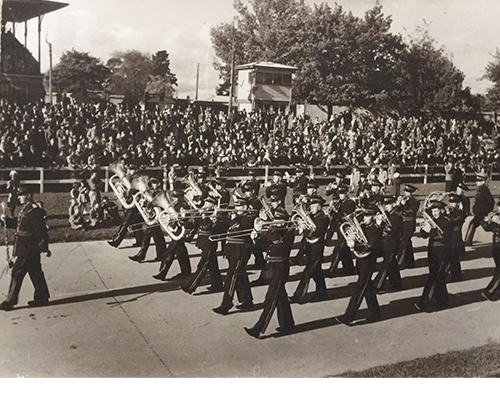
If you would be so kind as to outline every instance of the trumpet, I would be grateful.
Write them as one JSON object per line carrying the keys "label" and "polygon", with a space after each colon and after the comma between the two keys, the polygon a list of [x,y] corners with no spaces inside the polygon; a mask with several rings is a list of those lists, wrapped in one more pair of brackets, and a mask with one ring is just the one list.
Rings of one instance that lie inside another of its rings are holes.
{"label": "trumpet", "polygon": [[127,176],[126,171],[122,163],[118,162],[115,162],[109,165],[109,170],[115,173],[109,180],[109,184],[120,202],[125,209],[130,209],[134,207],[134,202],[133,197],[130,196],[131,184],[131,179]]}
{"label": "trumpet", "polygon": [[367,257],[371,252],[371,247],[357,218],[355,212],[350,214],[345,217],[345,222],[341,224],[339,229],[342,234],[346,240],[346,242],[351,242],[359,245],[359,250],[357,250],[353,247],[351,249],[353,253],[356,257],[361,259]]}
{"label": "trumpet", "polygon": [[378,215],[381,217],[381,222],[385,222],[388,227],[391,228],[392,228],[392,224],[382,204],[380,203],[379,203],[376,205],[380,212]]}
{"label": "trumpet", "polygon": [[485,222],[489,224],[491,223],[495,223],[500,224],[500,211],[496,211],[498,210],[488,213],[487,215],[484,219]]}

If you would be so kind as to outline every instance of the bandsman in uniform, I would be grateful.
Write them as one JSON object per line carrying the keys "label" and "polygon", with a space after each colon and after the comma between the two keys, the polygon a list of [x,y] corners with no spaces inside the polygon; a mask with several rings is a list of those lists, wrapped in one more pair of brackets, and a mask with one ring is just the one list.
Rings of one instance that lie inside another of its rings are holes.
{"label": "bandsman in uniform", "polygon": [[430,206],[431,214],[434,224],[426,221],[423,224],[421,230],[421,238],[429,238],[428,249],[428,256],[429,274],[421,298],[415,305],[418,310],[428,312],[446,308],[449,303],[446,281],[450,263],[450,243],[453,230],[453,224],[445,214],[445,210],[446,204],[441,201],[433,201]]}
{"label": "bandsman in uniform", "polygon": [[492,247],[492,255],[495,266],[495,272],[493,278],[482,293],[482,296],[486,299],[492,301],[496,301],[500,300],[500,199],[496,206],[495,211],[488,215],[483,222],[483,226],[486,231],[493,232]]}
{"label": "bandsman in uniform", "polygon": [[366,321],[371,322],[377,321],[381,318],[381,314],[377,298],[376,291],[371,278],[375,270],[377,255],[376,251],[380,250],[380,246],[382,237],[382,228],[376,222],[375,217],[377,210],[373,208],[363,209],[363,219],[360,224],[362,230],[368,242],[368,245],[360,245],[357,240],[347,240],[347,244],[353,251],[356,256],[356,267],[358,275],[358,279],[354,287],[353,293],[344,314],[335,318],[339,323],[351,326],[355,318],[363,300],[365,298],[370,314]]}
{"label": "bandsman in uniform", "polygon": [[315,225],[315,229],[304,229],[304,254],[307,260],[306,266],[302,274],[297,288],[292,297],[292,301],[300,303],[302,302],[308,290],[309,284],[311,278],[315,281],[316,285],[314,300],[325,300],[327,296],[325,277],[322,269],[322,265],[324,256],[325,240],[326,232],[329,224],[329,220],[322,209],[324,202],[323,198],[316,195],[311,198],[309,206],[310,218]]}
{"label": "bandsman in uniform", "polygon": [[450,267],[451,281],[456,282],[462,280],[462,272],[460,259],[460,255],[464,249],[464,244],[462,236],[462,228],[465,221],[466,215],[465,211],[461,207],[461,201],[459,196],[455,194],[451,194],[449,197],[449,203],[446,209],[448,213],[446,213],[452,224],[453,228],[450,243]]}
{"label": "bandsman in uniform", "polygon": [[477,183],[478,189],[476,195],[474,204],[472,210],[474,216],[469,224],[466,237],[465,246],[472,246],[473,240],[474,235],[477,228],[479,226],[486,215],[493,210],[494,206],[494,200],[490,191],[486,184],[487,179],[487,175],[481,174],[477,174]]}
{"label": "bandsman in uniform", "polygon": [[470,190],[469,189],[464,183],[459,183],[457,187],[456,194],[460,198],[461,208],[464,212],[467,218],[471,213],[470,204],[470,198],[465,195],[465,192]]}
{"label": "bandsman in uniform", "polygon": [[12,267],[11,280],[8,293],[6,298],[0,305],[0,309],[5,311],[12,310],[14,306],[18,303],[18,298],[24,278],[28,273],[34,287],[34,299],[28,302],[28,306],[35,307],[48,305],[50,296],[46,280],[41,265],[41,253],[45,253],[48,258],[52,255],[49,249],[48,231],[45,221],[46,212],[38,205],[34,203],[32,196],[26,189],[20,188],[18,191],[18,197],[21,208],[17,218],[8,217],[4,213],[0,217],[4,225],[9,228],[16,229],[13,254],[16,258]]}
{"label": "bandsman in uniform", "polygon": [[265,195],[268,199],[272,196],[278,196],[280,200],[281,200],[284,204],[287,192],[287,188],[286,184],[282,181],[282,177],[281,172],[275,171],[273,175],[273,179],[271,183],[266,187],[265,191]]}
{"label": "bandsman in uniform", "polygon": [[[384,196],[384,209],[389,223],[382,221],[382,252],[383,260],[381,268],[374,281],[377,292],[383,292],[384,288],[384,284],[387,278],[389,279],[389,291],[396,291],[402,289],[402,282],[396,257],[400,244],[400,239],[403,220],[400,214],[396,211],[395,206],[396,199],[392,196]],[[382,218],[383,216],[379,214]]]}
{"label": "bandsman in uniform", "polygon": [[[288,260],[294,239],[294,231],[285,224],[280,224],[280,222],[289,220],[289,216],[283,206],[277,206],[272,209],[273,215],[272,221],[274,222],[265,233],[259,233],[260,237],[267,239],[263,242],[269,246],[267,252],[266,259],[270,274],[270,283],[265,297],[263,310],[256,324],[250,328],[245,327],[245,331],[251,336],[257,338],[266,331],[275,309],[277,309],[279,327],[275,329],[281,333],[293,331],[295,325],[287,293],[285,287],[289,274],[289,264]],[[258,233],[254,232],[251,237],[258,238]]]}
{"label": "bandsman in uniform", "polygon": [[412,185],[406,184],[404,190],[404,194],[398,198],[396,204],[403,219],[401,234],[400,248],[397,255],[398,259],[398,265],[402,268],[406,267],[409,268],[415,267],[415,263],[412,238],[416,228],[416,219],[419,208],[419,203],[413,195],[417,188]]}
{"label": "bandsman in uniform", "polygon": [[300,196],[306,194],[308,180],[305,174],[304,167],[298,166],[296,170],[296,175],[289,178],[288,185],[293,190],[292,195],[294,204],[296,204]]}

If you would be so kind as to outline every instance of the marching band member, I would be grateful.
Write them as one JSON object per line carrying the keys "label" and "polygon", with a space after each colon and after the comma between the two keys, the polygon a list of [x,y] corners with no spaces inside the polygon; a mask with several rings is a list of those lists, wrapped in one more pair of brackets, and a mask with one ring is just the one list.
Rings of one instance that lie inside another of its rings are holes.
{"label": "marching band member", "polygon": [[301,303],[308,290],[309,283],[311,278],[315,281],[316,285],[314,300],[325,300],[327,296],[325,277],[322,268],[322,264],[324,256],[325,238],[326,232],[329,224],[329,220],[322,209],[325,200],[319,196],[313,196],[310,201],[309,209],[310,211],[310,217],[314,223],[316,229],[305,230],[304,235],[304,251],[307,261],[306,266],[301,276],[301,279],[294,294],[291,299],[295,302]]}
{"label": "marching band member", "polygon": [[256,324],[250,328],[244,327],[245,331],[251,336],[258,338],[261,333],[265,332],[276,308],[278,317],[279,327],[275,329],[281,333],[293,331],[295,325],[285,285],[289,275],[289,260],[288,260],[294,239],[294,231],[285,224],[280,224],[281,221],[288,221],[289,217],[284,207],[280,205],[272,209],[273,216],[271,220],[276,223],[270,226],[268,231],[263,234],[256,231],[252,232],[252,238],[257,239],[259,236],[265,239],[265,243],[269,246],[267,250],[267,265],[270,271],[270,283],[265,297],[263,310]]}
{"label": "marching band member", "polygon": [[[142,222],[143,220],[137,208],[135,206],[130,209],[127,209],[122,223],[119,228],[117,233],[112,241],[108,241],[109,245],[116,248],[121,244],[127,233],[130,226],[138,224]],[[126,168],[126,173],[130,180],[131,179],[138,175],[138,167],[133,164],[129,164]],[[134,232],[136,243],[132,246],[137,247],[142,245],[143,235],[142,229],[139,229]],[[128,192],[128,197],[132,197],[136,191],[132,189]]]}
{"label": "marching band member", "polygon": [[487,179],[487,175],[481,174],[477,174],[477,184],[478,188],[474,204],[472,209],[474,216],[469,224],[466,236],[465,246],[472,246],[474,234],[477,228],[486,215],[493,210],[494,204],[494,200],[489,189],[486,184]]}
{"label": "marching band member", "polygon": [[[138,262],[143,262],[145,258],[150,245],[151,239],[152,237],[154,239],[156,251],[156,257],[154,260],[156,261],[161,259],[166,249],[166,245],[164,236],[160,226],[149,226],[145,230],[140,250],[136,255],[128,257],[132,260]],[[154,196],[162,190],[161,184],[160,180],[154,178],[150,178],[148,187],[149,187],[151,191],[151,195]]]}
{"label": "marching band member", "polygon": [[233,306],[234,293],[236,292],[241,303],[237,308],[242,309],[249,309],[253,307],[253,299],[247,272],[246,271],[246,265],[249,259],[250,250],[249,247],[252,242],[249,234],[243,237],[238,237],[237,233],[243,230],[248,230],[253,229],[254,222],[252,216],[247,215],[248,205],[248,200],[241,196],[234,196],[235,204],[235,212],[231,213],[225,249],[225,253],[228,260],[229,266],[224,285],[224,293],[221,305],[213,309],[214,312],[223,315],[227,315],[229,311]]}
{"label": "marching band member", "polygon": [[459,183],[457,186],[456,195],[459,196],[460,202],[462,207],[461,207],[464,212],[466,216],[466,217],[470,215],[471,212],[470,207],[470,198],[465,195],[465,192],[470,190],[469,189],[464,183]]}
{"label": "marching band member", "polygon": [[[162,256],[159,273],[152,277],[158,280],[165,281],[169,270],[175,258],[178,260],[181,271],[181,273],[172,279],[180,277],[188,277],[191,273],[191,268],[189,255],[186,247],[185,242],[191,240],[194,232],[191,226],[189,231],[183,237],[178,240],[172,239],[167,246],[165,251]],[[173,196],[177,201],[174,206],[176,211],[180,212],[182,207],[188,209],[190,208],[182,197],[182,192],[173,191]],[[178,219],[187,228],[192,224],[188,221],[184,219]]]}
{"label": "marching band member", "polygon": [[433,201],[430,205],[432,222],[424,220],[421,230],[421,237],[425,238],[429,238],[428,249],[428,255],[429,275],[420,300],[414,305],[418,310],[428,312],[448,307],[449,302],[446,281],[446,277],[449,269],[450,259],[450,242],[453,229],[453,223],[446,217],[445,212],[446,203],[439,201]]}
{"label": "marching band member", "polygon": [[271,195],[278,196],[283,203],[286,197],[287,191],[287,187],[285,183],[283,183],[282,178],[281,172],[275,171],[273,175],[273,179],[271,183],[267,187],[265,191],[265,196],[270,199]]}
{"label": "marching band member", "polygon": [[307,187],[308,181],[307,177],[305,175],[305,169],[301,166],[297,166],[296,171],[296,175],[291,177],[288,181],[288,187],[293,188],[293,194],[292,192],[293,200],[294,204],[296,204],[298,198],[302,195],[306,194]]}
{"label": "marching band member", "polygon": [[7,297],[0,305],[0,310],[6,311],[11,310],[18,302],[18,298],[24,278],[28,273],[35,289],[34,296],[34,300],[27,303],[30,307],[44,306],[48,304],[50,296],[48,288],[41,264],[41,253],[45,253],[47,257],[51,256],[48,244],[49,243],[47,227],[45,221],[46,212],[34,202],[31,194],[26,189],[20,188],[17,192],[20,205],[22,206],[17,218],[8,217],[3,213],[0,218],[4,225],[8,228],[16,229],[13,254],[16,258],[12,267],[11,280]]}
{"label": "marching band member", "polygon": [[346,245],[346,241],[339,229],[344,217],[354,212],[356,208],[355,202],[347,196],[347,188],[345,185],[341,185],[338,189],[339,196],[338,205],[339,209],[335,217],[335,232],[337,232],[338,243],[335,247],[332,253],[332,264],[327,273],[332,276],[337,268],[339,261],[342,262],[343,270],[343,275],[351,275],[355,273],[355,270],[351,253],[351,249]]}
{"label": "marching band member", "polygon": [[383,259],[382,266],[374,281],[375,287],[378,292],[383,291],[385,280],[389,278],[389,291],[402,290],[402,282],[397,262],[396,255],[399,249],[401,232],[403,220],[400,214],[396,211],[395,206],[396,199],[392,196],[385,196],[383,208],[387,217],[389,223],[383,221],[382,240],[382,253]]}
{"label": "marching band member", "polygon": [[419,207],[419,203],[413,195],[417,188],[412,185],[406,184],[404,190],[404,194],[399,197],[396,204],[403,218],[401,234],[400,248],[398,254],[398,266],[411,268],[415,266],[414,252],[413,249],[412,238],[416,228],[416,218]]}
{"label": "marching band member", "polygon": [[451,194],[449,198],[449,203],[447,207],[447,215],[452,223],[453,227],[450,243],[450,269],[451,279],[453,282],[460,281],[462,277],[462,273],[460,259],[460,254],[464,249],[464,243],[462,237],[462,228],[466,218],[466,213],[460,206],[461,201],[459,196],[455,194]]}
{"label": "marching band member", "polygon": [[363,216],[363,220],[360,226],[367,240],[367,245],[360,245],[357,240],[347,240],[346,242],[349,247],[357,257],[356,262],[356,267],[358,275],[358,279],[355,285],[351,298],[344,314],[335,318],[339,323],[351,326],[354,320],[364,298],[367,304],[370,315],[366,320],[368,322],[373,322],[380,319],[381,315],[375,288],[371,279],[372,275],[375,270],[377,256],[376,251],[380,249],[380,245],[382,236],[382,228],[376,224],[375,218],[376,210],[372,208],[364,209]]}
{"label": "marching band member", "polygon": [[217,202],[214,197],[210,196],[205,199],[201,218],[198,222],[198,237],[196,241],[196,246],[201,249],[202,254],[198,264],[196,272],[187,280],[185,284],[181,286],[182,290],[190,294],[194,293],[208,270],[211,278],[211,286],[207,289],[211,292],[221,292],[223,289],[223,285],[216,252],[217,248],[217,241],[213,242],[209,238],[217,228],[216,224],[218,221],[217,216],[212,214],[216,211]]}
{"label": "marching band member", "polygon": [[495,266],[495,272],[493,278],[482,293],[482,296],[486,299],[492,301],[500,300],[500,200],[496,204],[495,210],[486,217],[483,223],[483,226],[486,231],[493,232],[492,245],[492,255]]}

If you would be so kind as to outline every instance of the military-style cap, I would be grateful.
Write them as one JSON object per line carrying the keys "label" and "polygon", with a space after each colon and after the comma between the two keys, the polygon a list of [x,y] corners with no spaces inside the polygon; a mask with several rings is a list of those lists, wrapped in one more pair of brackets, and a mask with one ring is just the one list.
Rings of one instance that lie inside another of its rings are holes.
{"label": "military-style cap", "polygon": [[130,170],[138,170],[138,166],[135,164],[133,163],[129,163],[125,165],[126,168]]}
{"label": "military-style cap", "polygon": [[363,214],[366,216],[373,216],[377,214],[378,210],[374,208],[370,207],[368,207],[363,210]]}
{"label": "military-style cap", "polygon": [[217,184],[221,185],[225,184],[226,180],[225,178],[221,177],[216,177],[214,180]]}
{"label": "military-style cap", "polygon": [[390,195],[385,195],[384,198],[384,203],[387,204],[391,204],[395,203],[396,200],[394,196]]}
{"label": "military-style cap", "polygon": [[341,194],[345,194],[349,191],[348,190],[347,186],[343,185],[340,185],[338,188],[338,193]]}
{"label": "military-style cap", "polygon": [[461,200],[459,196],[455,194],[450,194],[449,197],[449,201],[452,203],[459,203]]}
{"label": "military-style cap", "polygon": [[430,208],[432,209],[436,208],[445,209],[446,207],[446,203],[443,203],[445,202],[435,200],[430,202]]}
{"label": "military-style cap", "polygon": [[208,195],[204,201],[206,203],[213,204],[211,205],[216,205],[217,203],[217,199],[214,197],[209,195],[209,197]]}
{"label": "military-style cap", "polygon": [[30,195],[30,193],[27,188],[23,187],[19,187],[21,188],[18,188],[18,196],[26,196]]}
{"label": "military-style cap", "polygon": [[274,177],[275,176],[280,176],[281,178],[282,174],[281,171],[276,170],[276,171],[273,172]]}
{"label": "military-style cap", "polygon": [[237,197],[237,198],[233,196],[234,197],[235,205],[236,206],[247,206],[249,204],[249,200],[247,198],[243,197]]}
{"label": "military-style cap", "polygon": [[248,173],[249,176],[255,176],[256,174],[257,173],[253,170],[249,170]]}
{"label": "military-style cap", "polygon": [[487,179],[487,175],[483,173],[478,174],[476,175],[477,181],[485,181]]}
{"label": "military-style cap", "polygon": [[409,184],[406,184],[404,190],[407,192],[412,193],[416,191],[417,189],[418,188],[414,186]]}
{"label": "military-style cap", "polygon": [[198,174],[202,175],[206,175],[207,174],[207,170],[202,166],[201,165],[198,169]]}
{"label": "military-style cap", "polygon": [[296,173],[303,173],[305,172],[305,168],[302,166],[300,165],[296,167]]}
{"label": "military-style cap", "polygon": [[275,209],[273,213],[273,219],[281,220],[285,220],[288,219],[288,215],[286,211],[283,209]]}
{"label": "military-style cap", "polygon": [[278,202],[282,201],[282,198],[280,196],[276,194],[272,194],[269,198],[271,202],[275,202],[279,201]]}
{"label": "military-style cap", "polygon": [[461,182],[461,183],[458,184],[457,187],[465,191],[468,191],[469,189],[465,184]]}
{"label": "military-style cap", "polygon": [[382,183],[381,183],[377,180],[375,180],[371,182],[371,186],[383,187],[381,186],[383,186]]}
{"label": "military-style cap", "polygon": [[247,192],[254,191],[254,189],[251,184],[246,183],[241,187],[243,188],[241,188],[243,192]]}
{"label": "military-style cap", "polygon": [[318,204],[322,205],[326,202],[325,201],[321,196],[313,196],[310,200],[310,204]]}
{"label": "military-style cap", "polygon": [[148,185],[151,189],[152,188],[155,186],[161,185],[160,184],[160,180],[156,178],[151,178],[149,181]]}
{"label": "military-style cap", "polygon": [[309,180],[307,184],[307,188],[313,188],[317,189],[319,187],[318,183],[314,180]]}

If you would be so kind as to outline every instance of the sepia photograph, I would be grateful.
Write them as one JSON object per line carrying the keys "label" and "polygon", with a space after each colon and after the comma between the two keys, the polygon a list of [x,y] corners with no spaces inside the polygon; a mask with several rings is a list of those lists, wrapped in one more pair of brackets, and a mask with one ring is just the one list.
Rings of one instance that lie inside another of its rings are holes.
{"label": "sepia photograph", "polygon": [[[350,390],[345,379],[386,378],[500,378],[500,41],[500,1],[487,0],[0,0],[1,39],[0,47],[0,378],[185,378],[252,379],[333,378],[341,390]],[[256,381],[236,381],[237,388],[250,390]],[[293,391],[312,391],[306,387],[287,381]],[[228,390],[230,381],[217,381],[216,388]]]}

